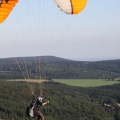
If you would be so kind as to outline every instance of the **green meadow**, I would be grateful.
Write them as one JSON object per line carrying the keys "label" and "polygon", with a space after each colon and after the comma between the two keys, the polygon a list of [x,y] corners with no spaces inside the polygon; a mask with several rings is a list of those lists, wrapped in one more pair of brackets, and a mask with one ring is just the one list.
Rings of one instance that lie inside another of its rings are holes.
{"label": "green meadow", "polygon": [[88,87],[93,87],[104,86],[108,85],[119,84],[120,83],[120,79],[110,80],[109,81],[105,79],[54,79],[55,82],[60,82],[58,83],[66,84],[71,86],[75,86]]}

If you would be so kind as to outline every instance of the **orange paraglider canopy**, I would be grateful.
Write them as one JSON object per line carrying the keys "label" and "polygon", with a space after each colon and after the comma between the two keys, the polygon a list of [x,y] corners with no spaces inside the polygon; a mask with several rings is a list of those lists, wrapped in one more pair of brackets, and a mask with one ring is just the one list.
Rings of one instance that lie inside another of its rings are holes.
{"label": "orange paraglider canopy", "polygon": [[18,1],[19,0],[0,0],[0,23],[2,23],[8,16]]}

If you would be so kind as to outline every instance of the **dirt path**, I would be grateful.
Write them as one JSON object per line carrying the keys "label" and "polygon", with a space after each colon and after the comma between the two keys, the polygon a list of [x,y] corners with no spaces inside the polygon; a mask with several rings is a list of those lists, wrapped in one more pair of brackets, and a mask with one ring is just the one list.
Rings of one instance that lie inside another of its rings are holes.
{"label": "dirt path", "polygon": [[36,83],[47,82],[49,80],[42,80],[30,79],[25,80],[24,78],[24,80],[22,79],[18,80],[6,80],[9,81],[14,81],[17,82],[15,81],[20,82],[22,81],[23,82],[32,82]]}

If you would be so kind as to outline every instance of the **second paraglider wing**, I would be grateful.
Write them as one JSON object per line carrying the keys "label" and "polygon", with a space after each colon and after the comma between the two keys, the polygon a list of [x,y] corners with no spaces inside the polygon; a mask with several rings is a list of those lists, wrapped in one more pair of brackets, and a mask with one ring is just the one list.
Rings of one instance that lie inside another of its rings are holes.
{"label": "second paraglider wing", "polygon": [[64,12],[68,14],[77,14],[81,12],[85,7],[87,3],[87,0],[54,0],[54,1],[60,9]]}

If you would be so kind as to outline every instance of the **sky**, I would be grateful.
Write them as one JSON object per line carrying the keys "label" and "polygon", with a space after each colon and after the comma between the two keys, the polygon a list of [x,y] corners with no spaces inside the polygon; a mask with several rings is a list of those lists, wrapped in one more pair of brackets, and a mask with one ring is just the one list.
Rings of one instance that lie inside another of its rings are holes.
{"label": "sky", "polygon": [[19,0],[19,1],[9,16],[0,26],[0,58],[16,57],[35,56],[39,56],[48,55],[60,57],[75,60],[83,61],[102,60],[120,59],[120,0],[89,0],[85,8],[82,12],[77,15],[68,15],[62,12],[56,5],[53,0]]}

